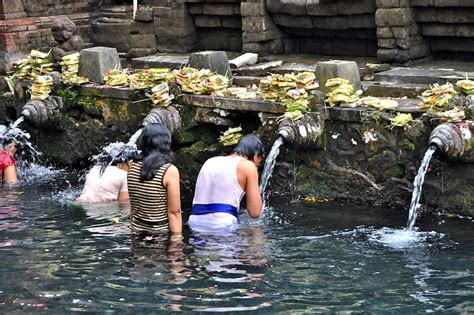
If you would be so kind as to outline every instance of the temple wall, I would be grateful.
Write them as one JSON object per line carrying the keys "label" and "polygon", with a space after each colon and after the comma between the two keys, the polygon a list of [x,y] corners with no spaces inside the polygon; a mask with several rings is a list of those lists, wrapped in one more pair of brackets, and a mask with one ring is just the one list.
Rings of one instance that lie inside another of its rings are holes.
{"label": "temple wall", "polygon": [[417,23],[421,26],[421,34],[428,40],[433,55],[441,57],[445,57],[466,58],[470,60],[474,60],[474,1],[466,0],[413,0],[412,4],[415,9],[415,15]]}

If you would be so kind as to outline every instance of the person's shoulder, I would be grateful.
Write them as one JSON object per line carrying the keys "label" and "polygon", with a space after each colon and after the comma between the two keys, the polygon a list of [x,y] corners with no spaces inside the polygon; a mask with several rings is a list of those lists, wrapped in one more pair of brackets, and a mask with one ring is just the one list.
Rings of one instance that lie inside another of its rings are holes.
{"label": "person's shoulder", "polygon": [[247,174],[257,171],[257,169],[254,163],[246,159],[242,159],[238,164],[238,170],[243,172]]}
{"label": "person's shoulder", "polygon": [[167,165],[167,173],[174,174],[178,174],[179,176],[179,171],[177,167],[173,164],[169,163]]}

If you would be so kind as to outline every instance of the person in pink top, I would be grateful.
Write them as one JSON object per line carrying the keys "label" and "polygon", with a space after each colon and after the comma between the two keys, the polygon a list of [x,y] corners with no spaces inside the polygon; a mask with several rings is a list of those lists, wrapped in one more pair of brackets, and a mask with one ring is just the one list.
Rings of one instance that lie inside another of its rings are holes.
{"label": "person in pink top", "polygon": [[231,155],[227,156],[219,156],[208,159],[201,168],[197,179],[189,225],[194,230],[201,230],[226,229],[238,223],[238,212],[242,198],[246,194],[247,213],[253,218],[258,218],[262,210],[262,200],[259,188],[258,168],[264,156],[264,147],[259,137],[253,134],[248,134],[241,139]]}
{"label": "person in pink top", "polygon": [[129,168],[129,161],[136,155],[136,151],[135,147],[119,142],[111,144],[104,148],[100,155],[95,156],[97,163],[89,172],[86,177],[86,181],[82,193],[76,201],[88,203],[93,203],[113,201],[124,201],[129,199],[127,180],[127,175]]}
{"label": "person in pink top", "polygon": [[13,184],[17,182],[17,178],[15,161],[14,156],[17,150],[16,143],[15,139],[10,139],[5,141],[2,145],[4,150],[0,149],[0,171],[1,175],[2,183],[9,184]]}

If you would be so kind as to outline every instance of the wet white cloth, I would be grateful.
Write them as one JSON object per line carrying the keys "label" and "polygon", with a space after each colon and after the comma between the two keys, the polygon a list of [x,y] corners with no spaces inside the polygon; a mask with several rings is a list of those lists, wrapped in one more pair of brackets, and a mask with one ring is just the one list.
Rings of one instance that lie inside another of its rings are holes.
{"label": "wet white cloth", "polygon": [[127,181],[127,172],[115,166],[108,166],[102,175],[100,175],[100,167],[96,166],[89,171],[86,177],[86,181],[81,195],[77,200],[81,202],[89,202],[87,203],[101,202],[117,200],[120,192],[128,192]]}

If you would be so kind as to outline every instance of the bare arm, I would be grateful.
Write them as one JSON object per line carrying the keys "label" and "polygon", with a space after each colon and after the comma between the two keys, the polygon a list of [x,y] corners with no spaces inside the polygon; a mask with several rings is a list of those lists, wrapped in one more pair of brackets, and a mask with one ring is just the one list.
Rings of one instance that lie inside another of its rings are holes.
{"label": "bare arm", "polygon": [[259,187],[258,171],[256,166],[251,162],[244,162],[242,166],[242,170],[245,175],[246,180],[245,185],[246,197],[247,209],[250,216],[255,219],[261,215],[262,207],[262,200],[260,192]]}
{"label": "bare arm", "polygon": [[119,192],[118,197],[118,201],[124,201],[129,200],[129,195],[128,191],[124,191],[126,192]]}
{"label": "bare arm", "polygon": [[168,205],[167,203],[168,213],[169,227],[171,234],[177,235],[175,234],[181,235],[182,231],[182,217],[181,213],[180,190],[180,180],[179,173],[178,169],[174,166],[170,166],[165,175],[163,179],[163,183],[167,189],[167,195]]}
{"label": "bare arm", "polygon": [[4,180],[4,182],[8,184],[12,184],[17,182],[16,167],[13,165],[9,166],[2,172],[4,172],[3,176]]}

